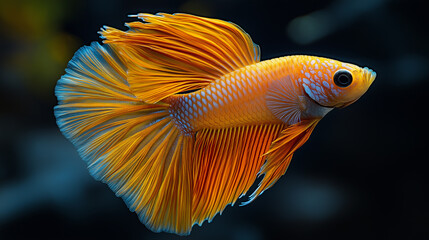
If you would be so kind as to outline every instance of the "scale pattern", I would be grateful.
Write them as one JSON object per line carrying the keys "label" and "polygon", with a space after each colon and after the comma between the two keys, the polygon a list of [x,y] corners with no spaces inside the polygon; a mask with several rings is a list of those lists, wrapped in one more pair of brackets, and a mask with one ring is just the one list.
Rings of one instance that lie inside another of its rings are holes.
{"label": "scale pattern", "polygon": [[275,117],[267,107],[266,102],[266,93],[271,82],[277,79],[284,77],[288,74],[284,67],[290,59],[286,58],[279,58],[277,59],[265,61],[239,69],[223,76],[206,87],[190,94],[185,94],[171,97],[167,100],[171,105],[170,112],[173,118],[181,130],[188,134],[206,128],[220,128],[269,123],[281,123],[279,119]]}
{"label": "scale pattern", "polygon": [[334,60],[323,58],[307,56],[302,56],[302,61],[300,62],[301,68],[300,72],[298,79],[299,84],[302,85],[307,95],[317,102],[323,105],[329,104],[330,102],[341,94],[342,94],[343,90],[335,86],[332,81],[333,75],[337,70],[342,69],[353,70],[354,65]]}
{"label": "scale pattern", "polygon": [[267,106],[266,97],[267,90],[272,82],[288,77],[295,82],[295,86],[302,86],[308,96],[321,104],[329,102],[332,98],[339,94],[341,90],[332,85],[332,76],[336,69],[343,68],[351,69],[352,65],[329,59],[300,55],[268,60],[244,67],[222,76],[204,88],[189,94],[182,94],[170,97],[165,101],[171,104],[170,113],[179,128],[186,134],[190,134],[204,128],[220,128],[240,126],[244,125],[280,123]]}

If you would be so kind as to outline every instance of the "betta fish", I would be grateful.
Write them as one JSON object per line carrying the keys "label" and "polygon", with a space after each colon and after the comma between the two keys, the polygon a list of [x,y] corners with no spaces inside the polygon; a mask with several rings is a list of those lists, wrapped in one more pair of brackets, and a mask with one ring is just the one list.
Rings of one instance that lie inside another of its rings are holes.
{"label": "betta fish", "polygon": [[260,50],[247,33],[231,22],[185,14],[137,14],[138,21],[127,23],[128,30],[124,31],[105,26],[100,31],[103,44],[93,43],[78,50],[68,64],[66,72],[57,83],[55,91],[58,101],[54,111],[59,129],[75,146],[94,178],[107,184],[127,205],[150,230],[157,232],[164,231],[181,235],[189,235],[194,224],[201,225],[205,221],[211,222],[216,215],[245,195],[257,179],[261,177],[259,184],[242,205],[252,202],[279,179],[286,171],[295,151],[306,142],[317,124],[332,109],[345,107],[359,99],[369,88],[376,76],[375,71],[348,63],[316,56],[295,55],[260,61]]}

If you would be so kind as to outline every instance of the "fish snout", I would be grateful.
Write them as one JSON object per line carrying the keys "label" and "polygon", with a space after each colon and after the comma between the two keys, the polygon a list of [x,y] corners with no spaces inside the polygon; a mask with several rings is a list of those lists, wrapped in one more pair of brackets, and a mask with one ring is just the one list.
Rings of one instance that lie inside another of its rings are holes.
{"label": "fish snout", "polygon": [[366,67],[364,67],[363,70],[364,71],[363,74],[364,78],[367,83],[368,88],[371,84],[372,84],[376,77],[376,72],[371,69],[370,69]]}

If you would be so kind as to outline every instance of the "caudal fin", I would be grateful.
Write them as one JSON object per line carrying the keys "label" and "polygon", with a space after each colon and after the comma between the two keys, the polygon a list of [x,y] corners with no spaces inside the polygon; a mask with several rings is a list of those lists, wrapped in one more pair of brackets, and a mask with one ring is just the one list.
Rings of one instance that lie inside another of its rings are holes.
{"label": "caudal fin", "polygon": [[152,230],[157,232],[162,231],[173,232],[179,234],[189,234],[192,225],[191,221],[192,181],[190,156],[192,151],[193,139],[182,135],[171,120],[168,111],[168,104],[160,102],[155,104],[148,104],[137,98],[131,91],[126,78],[126,68],[123,61],[109,45],[102,46],[95,42],[89,47],[82,47],[69,63],[66,73],[58,82],[55,92],[59,102],[54,110],[58,125],[63,134],[77,147],[80,155],[86,162],[93,177],[108,184],[117,195],[123,198],[130,209],[138,214],[142,222]]}

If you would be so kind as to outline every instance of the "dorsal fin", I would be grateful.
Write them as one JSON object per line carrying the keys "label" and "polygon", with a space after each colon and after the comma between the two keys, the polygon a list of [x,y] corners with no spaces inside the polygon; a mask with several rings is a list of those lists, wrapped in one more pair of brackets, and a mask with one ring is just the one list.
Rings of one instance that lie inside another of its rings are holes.
{"label": "dorsal fin", "polygon": [[160,13],[156,15],[146,14],[140,14],[136,15],[145,22],[133,22],[126,24],[130,29],[126,32],[105,26],[101,33],[105,43],[111,43],[118,52],[127,60],[128,74],[127,79],[134,94],[139,98],[149,103],[154,103],[174,94],[187,91],[196,90],[204,87],[221,76],[236,69],[259,62],[259,47],[253,43],[249,35],[238,26],[232,23],[220,20],[194,16],[187,14],[168,14]]}

